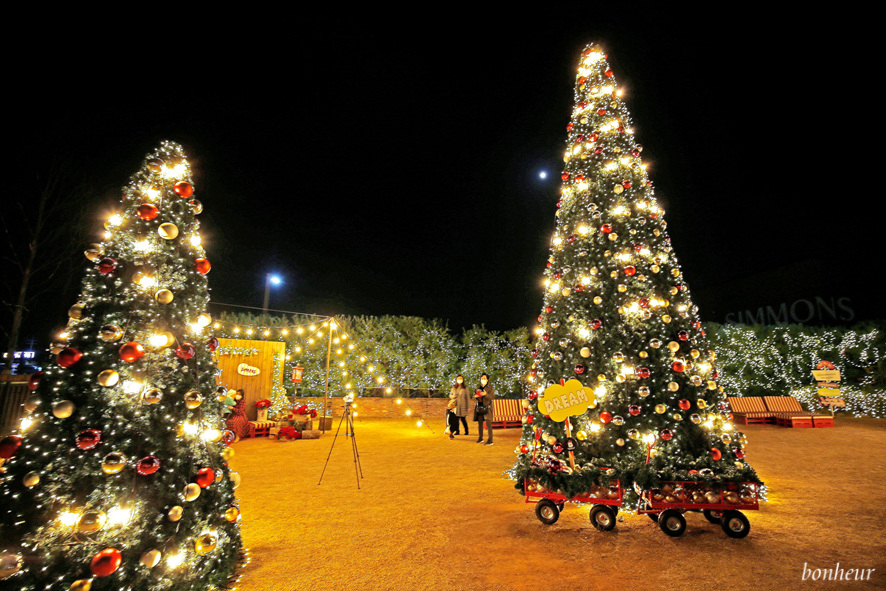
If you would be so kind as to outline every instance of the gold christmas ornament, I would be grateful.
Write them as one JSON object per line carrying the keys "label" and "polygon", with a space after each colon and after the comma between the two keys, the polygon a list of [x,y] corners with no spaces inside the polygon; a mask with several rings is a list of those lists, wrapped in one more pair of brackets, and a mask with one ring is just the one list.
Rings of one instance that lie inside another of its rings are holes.
{"label": "gold christmas ornament", "polygon": [[643,359],[649,358],[648,357],[648,352],[646,351],[640,351],[639,353],[639,357]]}
{"label": "gold christmas ornament", "polygon": [[557,437],[553,435],[549,435],[546,439],[546,440],[549,445],[553,445],[558,442],[557,441]]}
{"label": "gold christmas ornament", "polygon": [[229,447],[225,447],[222,451],[220,455],[225,462],[229,462],[231,458],[233,458],[235,454],[234,449]]}
{"label": "gold christmas ornament", "polygon": [[649,388],[645,386],[641,386],[638,390],[638,395],[642,398],[649,396],[650,392]]}
{"label": "gold christmas ornament", "polygon": [[674,413],[672,417],[674,420],[678,422],[683,420],[683,418],[681,414],[679,413]]}
{"label": "gold christmas ornament", "polygon": [[675,392],[679,390],[679,384],[676,382],[669,382],[668,387],[669,391]]}
{"label": "gold christmas ornament", "polygon": [[158,564],[161,558],[161,552],[155,549],[144,553],[140,559],[140,563],[147,568],[152,568]]}
{"label": "gold christmas ornament", "polygon": [[616,440],[616,444],[619,446],[624,446],[626,442],[623,438],[619,438]]}
{"label": "gold christmas ornament", "polygon": [[70,417],[73,413],[75,409],[75,406],[73,402],[69,400],[62,400],[52,404],[52,413],[56,418],[63,419]]}
{"label": "gold christmas ornament", "polygon": [[35,410],[39,405],[41,401],[38,395],[34,395],[27,397],[24,403],[25,409],[30,412]]}
{"label": "gold christmas ornament", "polygon": [[664,414],[667,410],[667,408],[665,404],[660,404],[655,405],[655,412],[658,414]]}
{"label": "gold christmas ornament", "polygon": [[77,522],[77,530],[82,533],[92,533],[101,530],[105,525],[107,521],[107,516],[105,512],[100,510],[89,510],[81,514]]}
{"label": "gold christmas ornament", "polygon": [[82,318],[83,308],[84,310],[85,304],[82,302],[78,302],[69,308],[68,313],[69,317],[72,319],[78,320]]}
{"label": "gold christmas ornament", "polygon": [[148,404],[155,404],[159,403],[163,399],[163,395],[162,391],[156,388],[148,388],[143,395],[143,400]]}
{"label": "gold christmas ornament", "polygon": [[113,387],[118,383],[120,379],[120,375],[117,371],[110,369],[106,369],[99,373],[97,377],[97,381],[101,386],[106,387]]}
{"label": "gold christmas ornament", "polygon": [[703,399],[697,399],[697,408],[702,409],[706,408],[707,404],[705,400]]}
{"label": "gold christmas ornament", "polygon": [[679,343],[675,341],[672,341],[668,343],[668,349],[673,352],[675,352],[679,351],[680,347]]}
{"label": "gold christmas ornament", "polygon": [[660,266],[656,264],[652,264],[650,268],[651,272],[656,273],[656,274],[660,272]]}
{"label": "gold christmas ornament", "polygon": [[717,383],[711,380],[707,382],[707,388],[710,390],[716,390],[717,388]]}
{"label": "gold christmas ornament", "polygon": [[581,357],[586,358],[590,357],[591,353],[591,351],[588,347],[585,347],[581,348],[580,353]]}
{"label": "gold christmas ornament", "polygon": [[624,353],[620,351],[618,351],[613,354],[613,360],[617,363],[621,363],[624,361],[625,357]]}
{"label": "gold christmas ornament", "polygon": [[168,519],[173,522],[176,522],[180,520],[183,514],[183,507],[179,506],[174,506],[168,511],[167,515]]}
{"label": "gold christmas ornament", "polygon": [[124,468],[126,464],[126,457],[124,454],[115,451],[108,454],[102,459],[101,467],[103,472],[107,474],[115,474],[121,472]]}
{"label": "gold christmas ornament", "polygon": [[91,591],[92,579],[81,579],[76,581],[69,587],[69,591]]}
{"label": "gold christmas ornament", "polygon": [[593,299],[593,303],[597,305],[603,304],[602,303],[602,297],[598,296],[595,296]]}
{"label": "gold christmas ornament", "polygon": [[239,516],[239,510],[237,507],[231,506],[224,513],[224,517],[227,521],[232,522],[236,522]]}
{"label": "gold christmas ornament", "polygon": [[199,215],[203,210],[203,206],[200,201],[196,199],[189,200],[189,205],[192,211],[195,215]]}
{"label": "gold christmas ornament", "polygon": [[218,540],[217,536],[209,532],[205,532],[199,535],[195,541],[195,552],[200,555],[205,555],[215,550]]}
{"label": "gold christmas ornament", "polygon": [[40,481],[40,477],[38,473],[34,471],[30,471],[23,478],[23,483],[27,488],[31,488],[37,485]]}
{"label": "gold christmas ornament", "polygon": [[162,304],[168,304],[172,302],[174,298],[172,291],[165,289],[161,289],[156,292],[155,297],[156,301]]}
{"label": "gold christmas ornament", "polygon": [[576,439],[580,441],[583,441],[587,439],[587,434],[584,430],[580,430],[576,432]]}
{"label": "gold christmas ornament", "polygon": [[123,337],[124,331],[120,326],[113,324],[104,325],[100,330],[100,337],[103,342],[115,342],[119,340]]}
{"label": "gold christmas ornament", "polygon": [[672,320],[671,316],[667,315],[663,315],[661,318],[662,322],[666,324],[669,324]]}
{"label": "gold christmas ornament", "polygon": [[190,483],[185,487],[184,491],[185,501],[191,502],[195,500],[200,496],[201,490],[200,486],[195,483]]}
{"label": "gold christmas ornament", "polygon": [[241,478],[238,472],[229,472],[229,479],[231,480],[234,490],[235,490],[240,486],[241,482]]}
{"label": "gold christmas ornament", "polygon": [[196,390],[192,390],[185,393],[184,398],[187,409],[195,409],[199,407],[202,403],[203,399],[202,395]]}
{"label": "gold christmas ornament", "polygon": [[637,440],[639,437],[639,433],[637,429],[631,429],[627,433],[629,438],[633,440]]}
{"label": "gold christmas ornament", "polygon": [[175,224],[169,223],[164,223],[159,226],[158,231],[160,237],[167,240],[171,240],[177,238],[179,234],[179,229]]}
{"label": "gold christmas ornament", "polygon": [[690,352],[690,354],[693,359],[697,359],[700,355],[700,352],[696,349],[692,349]]}
{"label": "gold christmas ornament", "polygon": [[84,252],[87,259],[93,262],[98,261],[104,254],[104,247],[100,244],[94,243],[90,244]]}

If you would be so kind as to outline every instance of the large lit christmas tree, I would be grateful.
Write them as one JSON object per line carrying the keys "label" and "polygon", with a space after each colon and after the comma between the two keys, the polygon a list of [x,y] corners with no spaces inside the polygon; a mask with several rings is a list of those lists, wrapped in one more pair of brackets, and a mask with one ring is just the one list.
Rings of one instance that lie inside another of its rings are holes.
{"label": "large lit christmas tree", "polygon": [[0,550],[3,562],[0,587],[30,590],[58,589],[197,590],[225,587],[241,549],[235,490],[238,476],[228,470],[230,434],[223,431],[222,410],[211,353],[219,342],[205,331],[209,324],[207,274],[210,268],[201,244],[197,217],[203,206],[194,197],[190,166],[180,146],[165,141],[144,163],[125,188],[119,208],[107,221],[104,242],[91,245],[85,254],[91,263],[85,274],[79,300],[71,307],[69,323],[55,348],[55,362],[31,381],[34,392],[25,404],[30,412],[20,431],[0,442],[0,456],[6,459],[0,487]]}
{"label": "large lit christmas tree", "polygon": [[[726,482],[760,482],[744,458],[744,437],[733,428],[711,350],[668,236],[662,210],[657,203],[631,125],[629,114],[602,49],[592,44],[583,52],[575,83],[575,102],[567,139],[556,228],[545,273],[545,293],[529,380],[534,388],[525,402],[526,417],[514,472],[519,490],[529,481],[543,490],[561,491],[570,497],[590,491],[596,484],[620,477],[628,510],[637,507],[638,491],[667,480],[699,480],[714,488]],[[576,399],[582,412],[565,420],[541,401],[547,387],[564,381],[582,389]]]}

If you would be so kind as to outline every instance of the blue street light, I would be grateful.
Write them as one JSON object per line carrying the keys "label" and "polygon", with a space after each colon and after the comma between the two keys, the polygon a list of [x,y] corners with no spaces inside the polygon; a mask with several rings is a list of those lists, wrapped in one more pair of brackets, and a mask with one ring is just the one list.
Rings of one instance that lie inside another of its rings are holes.
{"label": "blue street light", "polygon": [[263,308],[263,312],[267,313],[269,303],[270,287],[272,284],[278,286],[282,284],[282,279],[277,275],[270,273],[266,275],[265,289],[264,296]]}

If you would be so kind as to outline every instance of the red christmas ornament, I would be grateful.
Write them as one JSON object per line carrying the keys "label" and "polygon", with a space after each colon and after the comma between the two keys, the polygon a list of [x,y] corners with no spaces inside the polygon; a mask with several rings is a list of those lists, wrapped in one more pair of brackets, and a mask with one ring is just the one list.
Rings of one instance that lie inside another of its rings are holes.
{"label": "red christmas ornament", "polygon": [[206,346],[209,351],[214,351],[218,348],[219,344],[219,339],[213,336],[207,340]]}
{"label": "red christmas ornament", "polygon": [[551,339],[551,335],[549,333],[545,332],[542,337],[544,341],[548,341]]}
{"label": "red christmas ornament", "polygon": [[613,71],[610,69],[612,68],[607,68],[607,70],[603,73],[608,77],[612,77],[613,75]]}
{"label": "red christmas ornament", "polygon": [[606,110],[605,108],[601,108],[596,111],[598,115],[605,115],[607,111]]}
{"label": "red christmas ornament", "polygon": [[137,216],[142,220],[149,221],[155,219],[159,214],[159,209],[155,206],[151,204],[141,204],[136,210]]}
{"label": "red christmas ornament", "polygon": [[613,228],[612,229],[612,225],[608,223],[603,223],[600,229],[601,233],[607,234],[611,233]]}
{"label": "red christmas ornament", "polygon": [[138,460],[136,467],[137,473],[141,475],[148,475],[153,474],[159,470],[160,466],[160,460],[156,456],[150,455]]}
{"label": "red christmas ornament", "polygon": [[566,242],[570,244],[574,242],[575,241],[577,237],[576,234],[571,234],[566,238]]}
{"label": "red christmas ornament", "polygon": [[683,362],[679,360],[672,362],[672,367],[673,371],[680,373],[681,373],[685,370],[685,366]]}
{"label": "red christmas ornament", "polygon": [[699,473],[698,470],[693,469],[688,471],[689,474],[697,474]]}
{"label": "red christmas ornament", "polygon": [[635,275],[636,273],[636,267],[632,265],[630,265],[624,268],[624,274],[629,277]]}
{"label": "red christmas ornament", "polygon": [[641,243],[637,243],[633,245],[633,249],[637,252],[639,252],[643,249],[643,245]]}
{"label": "red christmas ornament", "polygon": [[585,371],[585,366],[582,364],[577,364],[574,369],[575,373],[579,375],[583,374]]}
{"label": "red christmas ornament", "polygon": [[735,449],[734,453],[738,459],[743,459],[745,456],[743,450],[739,449]]}
{"label": "red christmas ornament", "polygon": [[682,341],[687,341],[689,338],[688,332],[682,330],[677,333],[677,335],[678,339]]}
{"label": "red christmas ornament", "polygon": [[528,445],[524,444],[520,446],[520,449],[521,453],[525,454],[529,452],[530,449]]}
{"label": "red christmas ornament", "polygon": [[528,396],[529,400],[535,401],[538,397],[538,392],[534,390],[533,390],[529,392]]}
{"label": "red christmas ornament", "polygon": [[632,184],[630,180],[625,180],[622,182],[622,186],[626,189],[628,189],[632,187]]}
{"label": "red christmas ornament", "polygon": [[584,291],[584,286],[581,284],[577,284],[573,287],[573,291],[580,293]]}
{"label": "red christmas ornament", "polygon": [[591,133],[589,137],[589,141],[594,142],[595,142],[598,140],[599,136],[599,134],[595,132],[593,133]]}
{"label": "red christmas ornament", "polygon": [[580,76],[582,77],[579,77],[578,82],[580,84],[584,84],[587,80],[588,79],[584,76]]}
{"label": "red christmas ornament", "polygon": [[584,135],[580,135],[582,134],[575,136],[574,141],[576,143],[580,143],[584,141]]}
{"label": "red christmas ornament", "polygon": [[144,347],[139,342],[130,342],[121,346],[119,350],[119,355],[122,360],[128,363],[132,363],[138,360],[144,355],[145,351]]}
{"label": "red christmas ornament", "polygon": [[534,415],[527,415],[526,418],[526,424],[529,425],[533,424],[534,422]]}
{"label": "red christmas ornament", "polygon": [[189,198],[193,195],[194,190],[192,185],[186,181],[178,181],[174,186],[174,192],[184,199]]}
{"label": "red christmas ornament", "polygon": [[561,175],[561,180],[565,181],[569,179],[570,175],[568,172],[563,172]]}
{"label": "red christmas ornament", "polygon": [[225,430],[222,435],[222,443],[226,446],[228,446],[235,441],[236,435],[233,431]]}
{"label": "red christmas ornament", "polygon": [[648,367],[639,367],[637,370],[637,376],[644,379],[649,377],[651,373]]}
{"label": "red christmas ornament", "polygon": [[177,347],[175,353],[179,358],[187,360],[193,358],[196,352],[194,347],[190,342],[186,342]]}
{"label": "red christmas ornament", "polygon": [[567,131],[571,131],[574,127],[574,126],[573,122],[571,122],[566,125]]}
{"label": "red christmas ornament", "polygon": [[644,309],[648,309],[650,305],[650,301],[649,299],[644,297],[645,298],[641,298],[638,302],[639,306]]}
{"label": "red christmas ornament", "polygon": [[563,452],[563,446],[561,443],[557,442],[552,447],[553,452],[559,454]]}
{"label": "red christmas ornament", "polygon": [[672,431],[669,429],[663,429],[660,433],[660,438],[665,441],[668,441],[672,439],[673,435]]}
{"label": "red christmas ornament", "polygon": [[199,470],[195,479],[195,481],[200,487],[205,489],[213,483],[215,479],[214,471],[211,468],[205,467]]}
{"label": "red christmas ornament", "polygon": [[594,153],[597,154],[602,154],[604,151],[604,147],[599,145],[594,148]]}
{"label": "red christmas ornament", "polygon": [[695,321],[691,324],[692,328],[693,328],[697,330],[698,329],[701,327],[701,323],[699,321]]}
{"label": "red christmas ornament", "polygon": [[210,271],[211,267],[210,262],[205,258],[199,258],[195,260],[195,270],[202,275],[206,275]]}
{"label": "red christmas ornament", "polygon": [[587,102],[583,101],[579,103],[579,108],[580,110],[584,110],[587,106]]}
{"label": "red christmas ornament", "polygon": [[589,324],[589,325],[592,330],[596,330],[602,327],[602,321],[599,319],[593,319]]}
{"label": "red christmas ornament", "polygon": [[102,439],[100,430],[91,428],[92,429],[87,429],[78,434],[76,438],[76,446],[82,450],[90,450],[95,448],[100,443]]}
{"label": "red christmas ornament", "polygon": [[586,179],[585,175],[581,174],[580,174],[575,177],[575,181],[578,182],[582,182]]}
{"label": "red christmas ornament", "polygon": [[554,279],[560,279],[561,275],[561,273],[559,272],[555,272],[553,276]]}
{"label": "red christmas ornament", "polygon": [[537,320],[540,324],[543,320],[543,317],[544,316],[540,315],[537,318]]}
{"label": "red christmas ornament", "polygon": [[640,150],[636,149],[633,149],[631,153],[633,157],[639,157],[640,153]]}
{"label": "red christmas ornament", "polygon": [[682,399],[678,401],[678,407],[682,410],[689,410],[691,406],[691,403],[686,399]]}
{"label": "red christmas ornament", "polygon": [[115,271],[117,267],[117,261],[112,258],[104,258],[99,261],[98,266],[98,270],[100,274],[105,275],[112,275]]}
{"label": "red christmas ornament", "polygon": [[537,358],[539,354],[539,349],[537,348],[533,348],[531,351],[531,353],[532,357]]}
{"label": "red christmas ornament", "polygon": [[42,377],[45,373],[41,371],[39,372],[33,373],[29,379],[28,386],[29,390],[33,391],[36,390]]}
{"label": "red christmas ornament", "polygon": [[11,435],[0,440],[0,458],[5,459],[11,458],[17,451],[21,445],[23,440],[22,437],[15,435]]}
{"label": "red christmas ornament", "polygon": [[607,424],[611,421],[612,417],[611,413],[608,412],[608,411],[604,411],[600,413],[600,419],[602,423]]}
{"label": "red christmas ornament", "polygon": [[61,367],[68,368],[77,363],[82,358],[82,352],[74,348],[65,348],[57,354],[57,362]]}
{"label": "red christmas ornament", "polygon": [[546,306],[544,309],[545,312],[547,313],[551,313],[553,310],[554,309],[550,306]]}
{"label": "red christmas ornament", "polygon": [[712,448],[711,451],[712,458],[716,461],[716,460],[720,460],[722,456],[722,454],[720,450],[716,448]]}
{"label": "red christmas ornament", "polygon": [[629,414],[632,416],[637,416],[641,413],[641,409],[639,405],[630,405],[628,409]]}
{"label": "red christmas ornament", "polygon": [[95,555],[92,559],[90,565],[91,572],[98,577],[108,576],[114,573],[119,567],[122,561],[122,556],[119,550],[112,548],[106,548]]}

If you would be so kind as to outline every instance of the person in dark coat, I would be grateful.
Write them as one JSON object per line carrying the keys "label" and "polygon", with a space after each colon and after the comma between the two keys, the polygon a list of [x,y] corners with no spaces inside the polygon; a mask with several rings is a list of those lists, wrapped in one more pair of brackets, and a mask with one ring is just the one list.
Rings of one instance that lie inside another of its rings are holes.
{"label": "person in dark coat", "polygon": [[471,404],[471,394],[467,386],[465,385],[463,376],[457,375],[455,384],[452,388],[450,394],[450,398],[456,401],[455,413],[457,420],[452,435],[459,435],[459,420],[464,427],[464,434],[469,435],[468,424],[466,418],[469,412]]}
{"label": "person in dark coat", "polygon": [[[495,394],[493,387],[489,384],[488,375],[484,373],[480,378],[480,387],[475,393],[474,398],[476,402],[474,413],[474,421],[478,422],[478,438],[477,443],[483,443],[483,423],[485,420],[488,430],[488,438],[485,445],[493,445],[493,434],[491,422],[493,415],[493,402]],[[483,412],[479,411],[483,408]]]}
{"label": "person in dark coat", "polygon": [[246,403],[244,390],[238,389],[235,397],[236,403],[233,408],[231,415],[226,422],[227,429],[231,430],[239,439],[251,437],[254,430],[253,426],[249,421],[245,413],[245,409]]}

